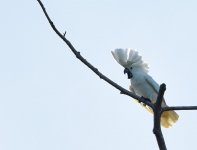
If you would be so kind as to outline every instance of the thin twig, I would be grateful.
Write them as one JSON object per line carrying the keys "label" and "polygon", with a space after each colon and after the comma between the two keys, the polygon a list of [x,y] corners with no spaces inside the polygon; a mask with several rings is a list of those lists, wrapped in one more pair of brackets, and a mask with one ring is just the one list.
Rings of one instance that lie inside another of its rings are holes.
{"label": "thin twig", "polygon": [[66,34],[66,30],[63,35],[65,38]]}
{"label": "thin twig", "polygon": [[163,107],[162,111],[164,112],[165,111],[178,110],[197,110],[197,106],[175,106],[171,107]]}

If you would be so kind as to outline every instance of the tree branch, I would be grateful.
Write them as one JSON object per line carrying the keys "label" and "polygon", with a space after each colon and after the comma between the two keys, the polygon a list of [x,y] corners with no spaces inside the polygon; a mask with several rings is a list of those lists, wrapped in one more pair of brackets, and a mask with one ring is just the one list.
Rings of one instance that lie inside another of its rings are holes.
{"label": "tree branch", "polygon": [[139,96],[127,90],[116,83],[107,77],[103,74],[96,68],[91,64],[83,57],[82,56],[74,47],[71,43],[70,41],[65,38],[65,34],[61,34],[55,26],[51,19],[50,18],[44,6],[41,1],[42,0],[37,0],[41,7],[48,21],[52,28],[61,39],[67,44],[70,49],[81,62],[82,62],[90,69],[102,79],[120,91],[122,95],[123,94],[129,96],[151,107],[152,109],[153,105],[153,104],[142,97]]}
{"label": "tree branch", "polygon": [[163,113],[165,111],[178,110],[197,110],[197,106],[175,106],[171,107],[163,107],[162,109]]}
{"label": "tree branch", "polygon": [[162,102],[164,93],[166,89],[165,83],[160,86],[160,88],[156,103],[154,104],[153,104],[145,98],[143,97],[141,97],[127,90],[116,83],[107,77],[103,74],[96,68],[83,57],[74,47],[69,40],[66,39],[66,32],[63,34],[61,34],[55,26],[51,19],[50,18],[44,6],[41,1],[42,0],[37,0],[41,7],[50,25],[55,32],[67,45],[77,58],[83,63],[97,75],[102,79],[120,91],[120,93],[131,97],[139,101],[140,102],[145,104],[152,108],[154,116],[154,124],[153,133],[155,134],[160,150],[165,150],[167,149],[165,143],[161,129],[160,120],[161,115],[164,111],[177,110],[197,110],[197,106],[187,106],[167,107],[161,107]]}
{"label": "tree branch", "polygon": [[166,90],[166,86],[165,84],[161,84],[157,98],[157,100],[155,104],[154,105],[153,110],[154,118],[154,122],[153,133],[155,134],[158,145],[160,149],[161,150],[167,150],[164,138],[163,139],[163,135],[161,129],[160,120],[162,112],[162,108],[161,106],[165,90]]}
{"label": "tree branch", "polygon": [[155,109],[158,109],[158,111],[161,107],[162,102],[165,90],[166,90],[166,85],[164,83],[160,85],[160,88],[158,94],[157,100],[155,104]]}
{"label": "tree branch", "polygon": [[184,106],[168,107],[161,107],[164,94],[165,90],[166,90],[166,86],[165,84],[161,84],[158,95],[156,103],[155,103],[153,108],[154,118],[154,124],[153,133],[155,134],[159,148],[161,149],[159,150],[167,150],[166,143],[165,145],[165,140],[164,140],[161,128],[160,121],[161,116],[164,111],[181,110],[197,110],[197,106]]}

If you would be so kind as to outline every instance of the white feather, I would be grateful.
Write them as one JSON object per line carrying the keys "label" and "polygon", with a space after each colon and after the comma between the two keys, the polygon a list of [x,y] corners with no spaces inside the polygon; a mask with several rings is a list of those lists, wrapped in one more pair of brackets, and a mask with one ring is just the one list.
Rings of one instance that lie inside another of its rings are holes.
{"label": "white feather", "polygon": [[138,56],[138,52],[129,48],[125,49],[118,48],[120,49],[115,49],[113,52],[112,50],[112,54],[114,58],[119,64],[125,68],[130,67],[139,67],[143,69],[143,70],[147,72],[148,70],[148,65],[142,61],[142,58],[139,54]]}
{"label": "white feather", "polygon": [[[142,57],[139,55],[137,51],[130,49],[115,49],[112,53],[115,59],[119,64],[125,68],[128,68],[132,74],[130,89],[131,91],[140,96],[142,96],[149,99],[153,103],[155,103],[156,102],[159,89],[159,84],[156,82],[154,80],[147,72],[148,72],[148,65],[142,61]],[[169,112],[164,112],[161,117],[161,122],[162,126],[166,127],[166,128],[170,127],[177,121],[179,117],[177,113],[173,111],[167,111]],[[143,105],[148,111],[152,112],[151,108],[144,105]],[[164,99],[163,98],[162,107],[167,106]]]}
{"label": "white feather", "polygon": [[117,62],[124,67],[125,66],[127,65],[127,50],[125,49],[114,49],[116,50],[112,51],[112,54]]}

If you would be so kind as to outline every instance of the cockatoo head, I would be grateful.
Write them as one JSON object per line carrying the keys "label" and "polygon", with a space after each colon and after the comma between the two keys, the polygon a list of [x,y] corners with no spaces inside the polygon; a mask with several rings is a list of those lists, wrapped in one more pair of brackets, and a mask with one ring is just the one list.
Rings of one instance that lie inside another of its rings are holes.
{"label": "cockatoo head", "polygon": [[148,72],[148,65],[142,61],[142,57],[138,55],[138,52],[129,48],[127,49],[122,49],[118,48],[120,49],[114,49],[116,50],[112,51],[112,54],[114,58],[119,64],[125,68],[124,73],[127,73],[128,74],[128,78],[131,78],[132,76],[131,71],[129,71],[133,68],[137,68],[137,67],[144,70],[146,72]]}

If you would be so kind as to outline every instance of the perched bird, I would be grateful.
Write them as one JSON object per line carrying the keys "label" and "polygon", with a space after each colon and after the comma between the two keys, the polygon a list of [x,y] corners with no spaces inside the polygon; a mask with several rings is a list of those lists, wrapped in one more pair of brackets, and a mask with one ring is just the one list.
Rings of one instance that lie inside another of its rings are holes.
{"label": "perched bird", "polygon": [[[149,74],[148,76],[148,65],[142,61],[142,57],[140,56],[139,55],[137,51],[130,49],[115,49],[112,53],[113,56],[118,63],[125,68],[123,73],[127,73],[128,77],[128,80],[129,78],[131,83],[130,88],[130,90],[139,96],[144,96],[142,97],[149,99],[152,103],[156,103],[157,97],[159,90],[159,84],[156,82],[154,80]],[[161,124],[163,127],[168,128],[172,126],[177,121],[179,117],[177,113],[174,111],[167,111],[163,113],[162,112],[161,120]],[[149,112],[153,112],[151,108],[145,105],[141,105],[144,106]],[[167,106],[167,105],[164,99],[162,101],[162,107]]]}

